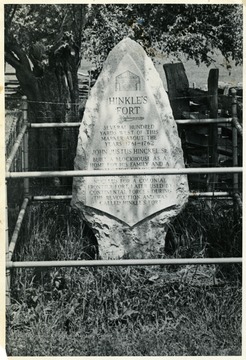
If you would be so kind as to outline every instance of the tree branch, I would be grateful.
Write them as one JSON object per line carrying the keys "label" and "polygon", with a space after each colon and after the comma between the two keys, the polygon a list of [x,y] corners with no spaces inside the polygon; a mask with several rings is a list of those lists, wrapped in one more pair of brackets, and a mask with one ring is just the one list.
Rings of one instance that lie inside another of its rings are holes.
{"label": "tree branch", "polygon": [[6,52],[5,50],[5,58],[6,62],[7,62],[13,67],[16,69],[17,69],[21,68],[21,64],[20,62],[15,56],[12,52],[7,50]]}
{"label": "tree branch", "polygon": [[12,60],[15,64],[15,66],[19,67],[23,66],[24,67],[28,70],[31,71],[31,69],[29,61],[26,54],[25,53],[17,44],[12,43],[8,43],[5,45],[6,53],[11,54],[12,54],[12,59],[9,58],[11,57],[6,57],[6,61],[8,59]]}

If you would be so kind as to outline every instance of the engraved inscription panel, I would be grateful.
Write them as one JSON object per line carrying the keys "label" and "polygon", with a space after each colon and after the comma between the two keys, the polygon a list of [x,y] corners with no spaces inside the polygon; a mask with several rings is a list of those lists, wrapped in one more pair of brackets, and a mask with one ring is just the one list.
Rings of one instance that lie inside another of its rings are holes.
{"label": "engraved inscription panel", "polygon": [[[87,155],[87,169],[99,170],[170,168],[171,152],[170,143],[156,106],[156,101],[144,78],[136,64],[128,54],[127,59],[123,58],[110,82],[105,90],[98,109],[100,121],[94,127],[93,134]],[[121,176],[117,177],[85,177],[86,193],[84,204],[91,207],[96,208],[113,216],[132,226],[147,217],[153,214],[176,204],[176,189],[175,176]]]}

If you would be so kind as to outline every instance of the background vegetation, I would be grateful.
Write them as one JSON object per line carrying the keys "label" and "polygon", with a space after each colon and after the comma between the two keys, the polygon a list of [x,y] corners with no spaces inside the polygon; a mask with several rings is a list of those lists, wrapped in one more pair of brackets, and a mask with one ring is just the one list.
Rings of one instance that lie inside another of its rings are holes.
{"label": "background vegetation", "polygon": [[[97,68],[101,67],[109,51],[123,38],[127,36],[139,42],[145,49],[150,56],[154,57],[160,53],[177,56],[184,55],[189,59],[194,59],[198,65],[203,62],[209,65],[215,61],[213,54],[218,48],[226,60],[236,60],[236,64],[242,62],[242,5],[224,5],[150,4],[122,4],[84,5],[68,4],[56,5],[12,4],[5,6],[5,60],[16,69],[16,75],[26,96],[31,100],[41,101],[50,100],[50,93],[54,98],[54,102],[64,103],[69,102],[74,103],[78,102],[78,84],[77,73],[81,58],[90,58]],[[55,109],[57,120],[61,122],[65,108],[61,107]],[[32,111],[37,115],[38,111],[33,107]],[[45,117],[45,106],[42,112]]]}
{"label": "background vegetation", "polygon": [[[17,4],[5,5],[5,61],[14,67],[23,93],[27,96],[29,103],[29,119],[33,122],[53,122],[78,121],[80,117],[78,79],[78,71],[82,57],[89,58],[96,66],[95,77],[99,72],[110,50],[122,39],[127,36],[139,42],[153,59],[164,55],[169,56],[173,55],[178,59],[184,55],[189,59],[195,60],[197,64],[204,63],[208,65],[216,61],[215,49],[221,52],[226,61],[225,66],[231,67],[230,61],[235,59],[236,63],[242,63],[242,5],[227,5],[147,4],[106,4],[100,5],[64,4],[60,5],[52,4],[27,5]],[[68,137],[65,131],[48,130],[41,136],[33,135],[30,141],[30,147],[35,149],[35,145],[48,150],[51,143],[59,147],[63,144],[76,144],[76,135],[72,138],[71,132]],[[59,153],[53,152],[49,159],[48,167],[59,170],[62,166],[70,169],[73,162],[72,156],[61,160]],[[42,163],[41,152],[36,151],[30,160],[32,169],[36,170],[38,164]]]}

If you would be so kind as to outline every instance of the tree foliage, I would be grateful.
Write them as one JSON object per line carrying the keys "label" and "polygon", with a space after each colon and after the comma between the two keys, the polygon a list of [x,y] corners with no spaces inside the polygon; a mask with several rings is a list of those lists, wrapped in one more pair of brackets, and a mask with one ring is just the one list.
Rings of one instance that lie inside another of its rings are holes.
{"label": "tree foliage", "polygon": [[127,36],[139,42],[145,49],[150,56],[154,57],[159,54],[174,55],[177,57],[181,54],[195,60],[198,65],[203,62],[209,65],[214,61],[213,56],[214,49],[219,49],[225,58],[235,60],[237,64],[242,62],[242,5],[227,5],[215,4],[211,5],[197,4],[129,4],[125,5],[107,4],[103,5],[92,5],[89,10],[87,23],[84,34],[84,40],[82,44],[83,50],[97,65],[102,64],[108,52],[118,41]]}
{"label": "tree foliage", "polygon": [[23,5],[5,5],[5,47],[6,61],[17,69],[25,67],[37,78],[41,78],[47,71],[52,69],[64,76],[68,85],[68,95],[74,99],[74,85],[73,72],[75,78],[79,65],[81,56],[87,56],[100,68],[109,51],[123,38],[127,36],[139,42],[152,57],[161,54],[180,56],[178,55],[183,54],[199,63],[204,62],[208,65],[213,61],[213,51],[218,48],[227,60],[232,59],[238,63],[242,63],[242,5],[232,4],[98,4],[91,5],[67,4],[37,4]]}
{"label": "tree foliage", "polygon": [[[77,72],[79,67],[81,54],[80,49],[82,33],[85,20],[85,6],[73,4],[57,5],[38,5],[32,4],[28,5],[13,4],[5,6],[5,60],[14,67],[23,93],[28,97],[29,121],[34,122],[60,122],[77,120],[79,97]],[[32,134],[29,145],[32,150],[32,156],[30,160],[30,167],[35,170],[37,166],[50,170],[59,169],[63,166],[73,166],[74,149],[62,153],[61,148],[69,147],[71,140],[76,145],[76,141],[63,129],[47,129]]]}
{"label": "tree foliage", "polygon": [[[19,81],[23,92],[28,98],[31,121],[41,122],[54,121],[60,122],[73,120],[77,121],[79,113],[78,109],[79,97],[77,73],[80,65],[81,57],[88,57],[100,69],[110,50],[122,39],[127,36],[139,42],[153,58],[161,54],[178,56],[184,54],[198,63],[205,62],[208,66],[213,60],[212,56],[215,49],[219,49],[227,60],[232,59],[238,63],[242,63],[242,5],[201,4],[104,4],[84,5],[77,4],[11,4],[5,5],[5,60],[16,69],[16,75]],[[50,141],[60,147],[64,140],[62,132],[53,134],[50,129],[46,137],[34,139],[41,146],[48,147]],[[53,152],[50,164],[63,163],[59,156]],[[66,118],[68,107],[72,117]],[[44,155],[43,162],[47,161]]]}
{"label": "tree foliage", "polygon": [[[29,99],[38,100],[45,100],[45,94],[41,92],[44,87],[43,78],[50,84],[48,79],[57,80],[57,86],[60,86],[60,100],[65,100],[61,98],[69,98],[74,102],[78,96],[78,90],[76,93],[77,77],[77,72],[80,62],[80,50],[82,31],[85,18],[84,6],[71,4],[61,5],[36,5],[32,4],[28,5],[5,5],[5,60],[16,69],[16,74],[24,91]],[[58,95],[54,95],[58,101]],[[55,73],[55,77],[50,75]]]}

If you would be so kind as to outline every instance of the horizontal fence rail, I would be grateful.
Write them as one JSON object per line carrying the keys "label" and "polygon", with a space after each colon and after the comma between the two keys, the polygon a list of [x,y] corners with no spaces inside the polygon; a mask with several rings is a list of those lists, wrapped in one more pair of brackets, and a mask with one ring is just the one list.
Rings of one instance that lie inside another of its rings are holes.
{"label": "horizontal fence rail", "polygon": [[[183,125],[188,124],[213,124],[226,123],[230,123],[232,122],[232,118],[219,118],[217,119],[179,119],[175,120],[177,124]],[[59,128],[66,127],[79,127],[81,124],[81,122],[60,123],[55,122],[53,122],[48,123],[31,123],[28,125],[32,128],[51,128],[55,127]]]}
{"label": "horizontal fence rail", "polygon": [[194,125],[205,124],[203,125],[210,124],[215,124],[226,123],[230,123],[232,122],[232,118],[219,118],[215,119],[209,118],[207,119],[179,119],[175,120],[177,124],[181,125],[190,124]]}
{"label": "horizontal fence rail", "polygon": [[124,176],[159,175],[173,175],[196,174],[219,174],[228,172],[233,173],[242,173],[243,169],[242,167],[222,167],[206,168],[176,168],[154,169],[146,169],[148,170],[140,169],[112,170],[80,170],[58,171],[51,171],[17,172],[6,172],[6,178],[39,178],[62,177],[89,177],[112,176]]}
{"label": "horizontal fence rail", "polygon": [[59,123],[53,122],[55,123],[50,122],[52,123],[33,123],[29,124],[29,127],[34,128],[51,128],[55,127],[60,128],[65,127],[79,127],[81,124],[81,122],[73,122],[63,123]]}
{"label": "horizontal fence rail", "polygon": [[[213,192],[197,192],[193,191],[195,192],[190,192],[189,195],[191,197],[232,197],[233,195],[233,193],[229,192],[222,192],[217,191]],[[30,199],[36,201],[55,200],[70,200],[72,199],[72,195],[38,195],[34,196],[31,196]]]}
{"label": "horizontal fence rail", "polygon": [[64,261],[60,260],[56,261],[30,261],[16,262],[8,261],[6,264],[7,269],[16,268],[30,268],[34,267],[37,268],[60,267],[82,267],[115,266],[138,266],[145,265],[143,266],[162,265],[204,265],[209,264],[242,263],[242,258],[238,257],[231,258],[205,258],[168,259],[140,259],[118,260],[68,260]]}

